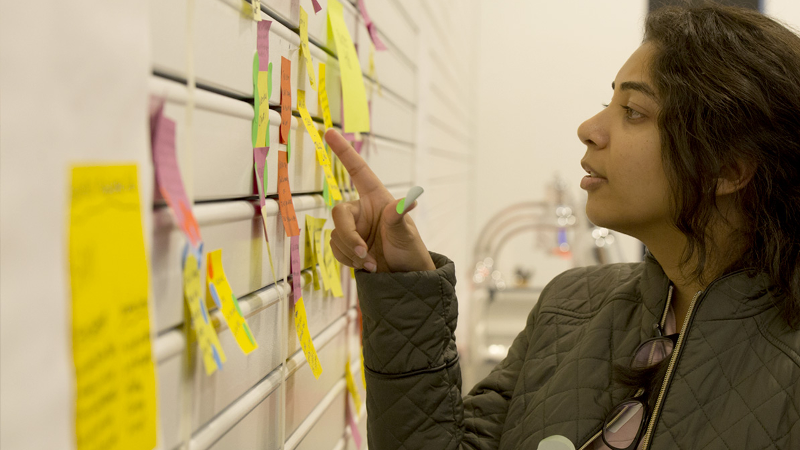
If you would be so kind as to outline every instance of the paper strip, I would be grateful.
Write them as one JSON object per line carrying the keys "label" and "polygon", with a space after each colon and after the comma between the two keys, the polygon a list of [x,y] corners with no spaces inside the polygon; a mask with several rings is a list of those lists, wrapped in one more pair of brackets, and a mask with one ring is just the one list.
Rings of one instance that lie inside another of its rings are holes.
{"label": "paper strip", "polygon": [[331,277],[329,273],[323,253],[324,249],[324,235],[322,229],[314,230],[314,249],[317,260],[319,264],[320,271],[322,275],[323,288],[324,292],[331,291],[332,289],[332,284]]}
{"label": "paper strip", "polygon": [[179,228],[184,232],[194,248],[199,246],[201,239],[199,227],[193,215],[184,186],[176,156],[175,145],[175,122],[160,114],[160,123],[155,130],[154,145],[152,150],[155,169],[155,174],[158,184],[159,190],[175,216]]}
{"label": "paper strip", "polygon": [[323,114],[324,125],[326,130],[332,128],[332,122],[328,97],[327,93],[326,74],[326,67],[324,63],[319,63],[319,75],[318,102]]}
{"label": "paper strip", "polygon": [[322,168],[328,185],[330,195],[337,201],[341,201],[342,197],[337,183],[332,171],[330,160],[328,159],[324,144],[312,119],[305,106],[305,92],[302,90],[297,90],[297,107],[305,127],[315,145],[316,153],[318,162]]}
{"label": "paper strip", "polygon": [[269,35],[272,21],[264,20],[257,23],[257,50],[259,58],[259,71],[264,72],[268,71],[269,57]]}
{"label": "paper strip", "polygon": [[302,268],[300,263],[299,242],[299,235],[290,237],[290,255],[293,295],[293,299],[295,303],[302,298]]}
{"label": "paper strip", "polygon": [[237,300],[232,291],[225,274],[221,259],[222,249],[208,253],[207,260],[207,282],[208,294],[220,310],[228,326],[244,354],[248,354],[259,347],[248,325],[243,316]]}
{"label": "paper strip", "polygon": [[299,32],[301,41],[301,52],[304,56],[310,85],[312,89],[316,89],[316,85],[315,81],[313,63],[308,44],[308,17],[306,11],[300,6]]}
{"label": "paper strip", "polygon": [[316,379],[319,379],[323,369],[322,368],[309,331],[306,312],[303,299],[300,297],[295,304],[295,309],[294,316],[296,332],[305,356]]}
{"label": "paper strip", "polygon": [[291,74],[291,61],[281,56],[281,94],[280,98],[281,114],[281,121],[279,137],[279,144],[286,144],[290,130],[291,120],[292,115],[291,112],[292,107],[291,102],[291,84],[290,80]]}
{"label": "paper strip", "polygon": [[186,255],[183,264],[183,279],[184,297],[190,313],[192,327],[194,330],[207,375],[212,375],[217,369],[221,370],[226,357],[214,327],[209,320],[209,315],[203,297],[203,292],[200,274],[200,263],[187,246],[184,251]]}
{"label": "paper strip", "polygon": [[334,297],[342,297],[343,295],[341,283],[341,274],[337,267],[337,265],[330,246],[331,234],[332,230],[329,229],[324,230],[325,248],[324,261],[331,285],[331,292]]}
{"label": "paper strip", "polygon": [[361,400],[360,395],[357,389],[353,375],[351,369],[351,362],[348,356],[346,363],[345,372],[347,388],[353,400],[354,405],[357,417],[361,409]]}
{"label": "paper strip", "polygon": [[251,12],[253,20],[254,20],[260,23],[261,21],[260,8],[261,0],[251,0],[252,10]]}
{"label": "paper strip", "polygon": [[135,449],[150,450],[156,446],[156,393],[148,299],[148,269],[146,260],[138,186],[138,174],[136,165],[119,166],[86,166],[71,168],[71,202],[69,208],[69,271],[71,291],[72,348],[76,379],[75,406],[75,427],[78,449]]}
{"label": "paper strip", "polygon": [[266,191],[268,184],[267,159],[269,147],[258,147],[253,149],[254,159],[254,170],[256,178],[256,182],[259,198],[259,206],[264,209],[265,203]]}
{"label": "paper strip", "polygon": [[260,105],[260,99],[258,89],[258,79],[260,59],[257,52],[254,52],[253,59],[252,77],[253,85],[253,95],[254,115],[251,126],[251,145],[256,148],[257,145],[258,128]]}
{"label": "paper strip", "polygon": [[364,20],[365,25],[368,31],[372,41],[377,51],[384,51],[388,49],[378,36],[377,29],[374,23],[367,12],[364,2],[364,0],[358,0],[358,8]]}
{"label": "paper strip", "polygon": [[370,126],[366,95],[363,81],[363,77],[355,48],[343,18],[341,3],[335,0],[329,0],[328,7],[328,24],[333,33],[341,75],[344,109],[344,114],[347,118],[347,122],[344,126],[344,132],[370,132]]}
{"label": "paper strip", "polygon": [[313,282],[315,291],[320,289],[320,277],[317,269],[317,265],[322,266],[322,258],[319,259],[317,250],[321,245],[318,238],[326,220],[325,218],[315,218],[307,214],[305,218],[306,232],[306,243],[305,248],[306,256],[305,260],[312,269]]}
{"label": "paper strip", "polygon": [[362,437],[361,437],[356,418],[356,413],[352,412],[353,403],[349,401],[346,401],[346,417],[347,423],[350,428],[352,437],[355,445],[355,448],[360,449],[361,447]]}
{"label": "paper strip", "polygon": [[268,106],[269,104],[270,82],[270,74],[268,71],[258,72],[257,81],[257,88],[259,100],[258,119],[257,130],[256,147],[267,147],[269,144],[268,136],[269,130],[269,114],[270,110]]}
{"label": "paper strip", "polygon": [[293,204],[291,191],[289,183],[288,172],[287,153],[283,151],[278,151],[278,185],[279,207],[287,237],[296,236],[300,233],[295,211]]}

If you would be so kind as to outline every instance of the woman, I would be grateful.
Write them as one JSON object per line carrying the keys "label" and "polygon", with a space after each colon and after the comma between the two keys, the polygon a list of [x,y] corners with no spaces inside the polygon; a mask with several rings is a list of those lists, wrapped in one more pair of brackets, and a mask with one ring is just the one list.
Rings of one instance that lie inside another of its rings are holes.
{"label": "woman", "polygon": [[616,75],[610,105],[578,128],[578,135],[588,148],[581,162],[587,173],[580,186],[588,191],[586,214],[593,223],[639,238],[649,249],[645,262],[577,268],[563,273],[547,286],[505,359],[462,400],[454,332],[457,313],[454,264],[441,255],[428,253],[410,218],[395,211],[397,202],[340,135],[330,131],[325,137],[350,173],[362,198],[334,208],[333,252],[340,262],[358,268],[357,280],[364,321],[364,349],[367,372],[370,449],[533,448],[550,435],[563,435],[580,448],[800,448],[800,149],[800,37],[758,12],[709,4],[696,6],[662,9],[648,16],[644,41]]}

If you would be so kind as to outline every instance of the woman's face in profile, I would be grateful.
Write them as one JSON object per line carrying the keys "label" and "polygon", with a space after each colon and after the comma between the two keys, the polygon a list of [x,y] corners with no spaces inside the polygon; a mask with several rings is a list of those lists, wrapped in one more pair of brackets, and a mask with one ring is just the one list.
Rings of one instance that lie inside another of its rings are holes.
{"label": "woman's face in profile", "polygon": [[580,186],[589,192],[586,209],[588,218],[597,225],[613,229],[631,235],[640,239],[664,231],[664,226],[671,226],[670,201],[670,190],[662,162],[658,129],[656,123],[659,104],[648,70],[652,49],[651,44],[645,43],[634,52],[619,71],[613,83],[613,96],[606,108],[580,125],[577,135],[588,148],[580,164],[588,171]]}

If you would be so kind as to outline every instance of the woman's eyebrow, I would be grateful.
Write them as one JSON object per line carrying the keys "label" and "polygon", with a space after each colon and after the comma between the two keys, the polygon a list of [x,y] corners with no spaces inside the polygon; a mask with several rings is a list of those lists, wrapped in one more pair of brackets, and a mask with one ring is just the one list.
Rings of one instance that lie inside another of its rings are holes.
{"label": "woman's eyebrow", "polygon": [[[626,81],[626,82],[621,83],[620,88],[622,90],[631,90],[638,91],[643,93],[655,101],[659,101],[654,91],[648,84],[641,82]],[[615,89],[615,82],[612,81],[612,89]]]}

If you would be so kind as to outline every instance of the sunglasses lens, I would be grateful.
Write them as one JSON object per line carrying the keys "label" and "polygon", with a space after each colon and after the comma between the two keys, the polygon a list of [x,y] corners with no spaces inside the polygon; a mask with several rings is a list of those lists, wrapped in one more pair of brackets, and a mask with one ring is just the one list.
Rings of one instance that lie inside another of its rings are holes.
{"label": "sunglasses lens", "polygon": [[632,444],[636,437],[638,430],[642,423],[644,408],[642,403],[636,400],[632,400],[623,403],[613,410],[606,420],[603,431],[603,439],[608,446],[612,448],[627,448]]}
{"label": "sunglasses lens", "polygon": [[674,345],[671,339],[667,338],[660,338],[648,341],[642,344],[637,350],[631,365],[633,369],[641,369],[651,367],[659,363],[668,357],[672,353]]}

